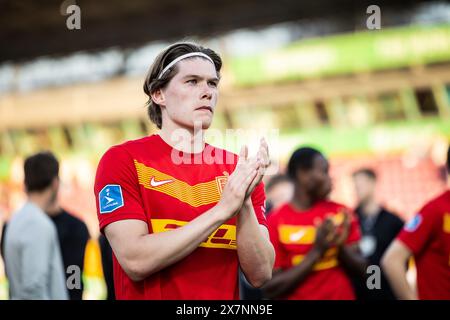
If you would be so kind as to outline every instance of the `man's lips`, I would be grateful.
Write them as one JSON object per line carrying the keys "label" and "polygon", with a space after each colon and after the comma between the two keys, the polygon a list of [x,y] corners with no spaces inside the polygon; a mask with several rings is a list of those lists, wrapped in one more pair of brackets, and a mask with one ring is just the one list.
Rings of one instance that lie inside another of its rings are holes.
{"label": "man's lips", "polygon": [[213,112],[213,111],[212,107],[207,106],[203,106],[195,109],[196,110],[207,110],[211,112],[212,114]]}

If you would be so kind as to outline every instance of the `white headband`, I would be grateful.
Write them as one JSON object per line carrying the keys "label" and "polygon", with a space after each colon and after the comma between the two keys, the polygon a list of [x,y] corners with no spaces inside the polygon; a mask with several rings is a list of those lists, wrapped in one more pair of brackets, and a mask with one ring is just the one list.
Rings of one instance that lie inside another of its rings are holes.
{"label": "white headband", "polygon": [[171,62],[162,70],[157,79],[159,80],[164,74],[169,69],[178,62],[183,59],[195,56],[200,56],[205,58],[211,62],[213,65],[214,63],[211,58],[207,55],[201,52],[192,52],[190,53],[189,53],[182,55],[175,59]]}

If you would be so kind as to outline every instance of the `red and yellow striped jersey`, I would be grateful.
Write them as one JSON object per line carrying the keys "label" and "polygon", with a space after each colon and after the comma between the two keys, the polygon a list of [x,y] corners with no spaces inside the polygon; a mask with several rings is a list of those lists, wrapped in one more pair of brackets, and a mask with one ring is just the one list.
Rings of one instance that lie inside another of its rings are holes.
{"label": "red and yellow striped jersey", "polygon": [[422,300],[450,300],[450,190],[447,190],[427,203],[404,227],[397,238],[409,248],[413,254],[417,272],[417,284],[418,298]]}
{"label": "red and yellow striped jersey", "polygon": [[[312,248],[316,237],[316,228],[315,223],[316,219],[322,220],[330,214],[336,225],[342,224],[344,216],[344,211],[350,212],[346,207],[330,201],[320,201],[308,210],[298,211],[289,204],[284,205],[271,214],[268,218],[270,237],[276,253],[274,269],[288,269],[300,263]],[[298,287],[283,299],[305,300],[354,299],[354,292],[349,278],[339,264],[337,248],[332,246],[324,255],[321,260],[314,265],[313,270]],[[360,238],[359,224],[355,215],[351,212],[351,221],[349,235],[345,244],[351,244],[357,242]]]}
{"label": "red and yellow striped jersey", "polygon": [[[175,150],[158,135],[152,135],[138,140],[129,141],[111,148],[103,155],[98,166],[95,185],[98,217],[101,231],[110,223],[126,219],[137,219],[147,222],[150,233],[164,232],[182,226],[216,205],[219,200],[228,176],[233,172],[239,156],[207,144],[202,152],[197,154],[182,154]],[[192,253],[178,262],[152,275],[140,282],[133,282],[127,275],[114,256],[114,282],[117,299],[238,299],[238,260],[236,248],[236,218],[234,217],[220,227]],[[264,186],[260,182],[251,196],[258,222],[267,226],[264,214]]]}

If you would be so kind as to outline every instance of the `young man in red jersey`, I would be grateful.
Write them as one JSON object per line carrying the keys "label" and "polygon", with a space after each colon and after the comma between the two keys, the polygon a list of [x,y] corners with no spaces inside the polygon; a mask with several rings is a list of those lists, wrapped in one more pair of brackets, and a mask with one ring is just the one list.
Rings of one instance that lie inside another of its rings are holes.
{"label": "young man in red jersey", "polygon": [[[442,194],[428,202],[404,227],[396,239],[390,246],[382,259],[382,266],[398,299],[407,300],[417,299],[426,300],[450,300],[450,190],[446,189]],[[417,292],[408,284],[406,276],[408,260],[414,256],[417,274]],[[447,156],[447,169],[450,173],[450,147]]]}
{"label": "young man in red jersey", "polygon": [[263,288],[265,296],[269,298],[287,299],[338,300],[344,299],[349,300],[355,298],[349,274],[363,276],[366,272],[366,263],[359,252],[358,243],[360,236],[359,225],[353,213],[342,205],[326,199],[331,190],[331,181],[328,171],[328,162],[320,152],[312,148],[304,147],[295,151],[288,162],[288,175],[294,183],[294,195],[291,201],[272,213],[268,219],[270,237],[276,252],[276,256],[273,277]]}
{"label": "young man in red jersey", "polygon": [[[95,186],[100,227],[108,239],[114,252],[114,282],[117,299],[238,299],[238,269],[239,265],[250,282],[257,288],[270,279],[274,256],[263,212],[265,197],[261,179],[269,163],[268,146],[262,139],[257,156],[248,159],[246,146],[242,149],[239,157],[227,151],[206,144],[201,133],[210,127],[216,106],[222,60],[214,51],[194,44],[185,42],[172,45],[160,53],[151,67],[144,84],[144,91],[149,97],[148,108],[150,119],[161,129],[159,133],[112,147],[102,157],[97,170]],[[200,135],[195,129],[200,126]]]}

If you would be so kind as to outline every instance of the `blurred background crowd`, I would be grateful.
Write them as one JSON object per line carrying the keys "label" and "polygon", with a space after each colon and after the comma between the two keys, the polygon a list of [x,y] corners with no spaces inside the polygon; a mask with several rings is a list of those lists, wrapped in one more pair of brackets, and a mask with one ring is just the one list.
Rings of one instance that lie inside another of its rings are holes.
{"label": "blurred background crowd", "polygon": [[[93,184],[99,157],[112,145],[156,132],[156,127],[149,122],[144,105],[146,101],[142,86],[145,74],[157,53],[171,42],[182,39],[191,39],[207,45],[221,54],[224,61],[218,106],[212,127],[224,131],[228,129],[278,129],[277,149],[281,173],[294,148],[308,144],[319,149],[329,158],[333,186],[332,199],[354,208],[359,204],[352,174],[358,169],[369,168],[376,172],[377,182],[375,191],[377,200],[403,220],[408,220],[429,199],[442,191],[446,184],[445,164],[450,132],[450,3],[438,1],[377,1],[381,11],[381,29],[369,30],[366,23],[370,15],[365,11],[370,3],[354,1],[253,1],[143,1],[0,1],[0,187],[0,223],[6,222],[25,201],[23,167],[24,157],[41,150],[51,150],[59,159],[61,184],[59,196],[61,207],[85,224],[88,232],[83,259],[84,299],[106,299],[107,291],[101,254]],[[68,30],[66,8],[75,3],[81,10],[81,29]],[[0,299],[8,299],[7,279],[0,263]],[[288,191],[270,189],[267,196],[273,204]],[[236,145],[218,145],[237,152]],[[271,186],[269,175],[265,185]]]}

